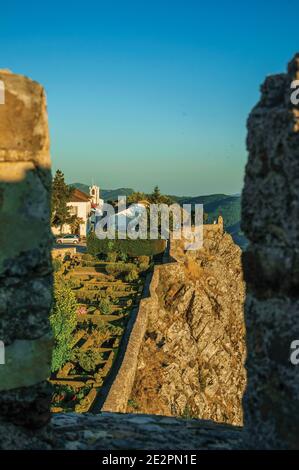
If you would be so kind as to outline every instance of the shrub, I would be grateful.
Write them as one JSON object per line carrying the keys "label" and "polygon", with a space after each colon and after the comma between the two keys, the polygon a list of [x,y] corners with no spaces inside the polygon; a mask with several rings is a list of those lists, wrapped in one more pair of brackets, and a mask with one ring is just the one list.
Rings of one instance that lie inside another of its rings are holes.
{"label": "shrub", "polygon": [[127,262],[128,260],[128,254],[123,252],[119,253],[119,260],[123,262]]}
{"label": "shrub", "polygon": [[112,262],[116,262],[118,257],[118,253],[113,251],[111,253],[110,251],[107,255],[107,261]]}
{"label": "shrub", "polygon": [[112,312],[113,308],[109,299],[105,298],[104,298],[100,300],[98,308],[99,308],[100,312],[104,315],[110,315]]}
{"label": "shrub", "polygon": [[63,264],[61,260],[57,258],[56,258],[52,260],[53,271],[56,273],[57,272],[62,268]]}
{"label": "shrub", "polygon": [[86,253],[81,256],[82,261],[82,266],[85,267],[93,267],[96,262],[97,261],[94,256],[88,253]]}
{"label": "shrub", "polygon": [[74,289],[80,289],[82,286],[83,285],[81,281],[75,278],[70,278],[68,282],[71,288]]}
{"label": "shrub", "polygon": [[124,263],[115,263],[113,264],[107,265],[106,264],[105,269],[107,273],[107,274],[111,275],[116,276],[122,273],[124,269]]}
{"label": "shrub", "polygon": [[127,275],[132,271],[136,269],[136,266],[132,263],[116,263],[108,265],[105,268],[107,273],[111,275],[118,276],[122,274]]}
{"label": "shrub", "polygon": [[76,298],[71,288],[68,283],[64,281],[62,277],[57,276],[54,285],[54,301],[50,316],[50,322],[53,332],[55,343],[52,358],[52,371],[54,372],[60,368],[70,359],[71,353],[73,332],[77,323],[77,303]]}
{"label": "shrub", "polygon": [[142,264],[139,266],[139,272],[142,273],[143,273],[148,270],[149,266],[150,265]]}
{"label": "shrub", "polygon": [[78,361],[79,364],[82,368],[83,369],[88,372],[95,370],[96,366],[100,363],[102,359],[102,355],[95,349],[90,349],[86,351],[82,351],[78,348],[75,348],[73,352],[73,359],[74,361]]}
{"label": "shrub", "polygon": [[133,399],[129,399],[128,402],[128,406],[134,409],[134,410],[138,410],[139,408],[139,406],[137,402]]}
{"label": "shrub", "polygon": [[149,267],[150,261],[150,257],[146,256],[140,256],[138,260],[139,268],[140,272],[146,271]]}
{"label": "shrub", "polygon": [[92,255],[88,253],[84,253],[81,258],[82,260],[87,261],[94,261],[94,256],[92,256]]}
{"label": "shrub", "polygon": [[149,265],[150,259],[150,257],[148,256],[140,256],[138,259],[138,261],[139,265],[144,264]]}
{"label": "shrub", "polygon": [[139,276],[138,272],[136,268],[135,268],[131,270],[130,271],[125,277],[125,280],[128,282],[132,282],[138,279],[139,277]]}

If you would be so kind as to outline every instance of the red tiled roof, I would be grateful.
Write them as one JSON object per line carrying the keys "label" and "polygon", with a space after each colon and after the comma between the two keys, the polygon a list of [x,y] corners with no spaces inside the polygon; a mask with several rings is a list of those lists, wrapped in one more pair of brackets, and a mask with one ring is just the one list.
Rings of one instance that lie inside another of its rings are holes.
{"label": "red tiled roof", "polygon": [[74,190],[70,199],[70,202],[89,202],[91,198],[92,197],[82,191],[76,188]]}

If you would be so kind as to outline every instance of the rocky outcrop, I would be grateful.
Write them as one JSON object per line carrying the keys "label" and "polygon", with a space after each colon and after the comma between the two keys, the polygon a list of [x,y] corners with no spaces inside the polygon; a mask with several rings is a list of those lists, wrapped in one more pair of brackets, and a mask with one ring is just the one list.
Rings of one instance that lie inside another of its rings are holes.
{"label": "rocky outcrop", "polygon": [[244,287],[240,258],[241,253],[228,234],[224,233],[221,224],[204,227],[204,248],[196,252],[184,252],[179,243],[173,239],[171,253],[175,262],[157,267],[152,281],[157,287],[152,295],[148,318],[147,329],[139,355],[135,381],[128,408],[130,411],[177,416],[194,417],[239,425],[242,423],[242,407],[241,402],[245,384],[245,372],[243,364],[245,359],[245,333],[243,317]]}
{"label": "rocky outcrop", "polygon": [[249,154],[242,200],[242,227],[250,243],[243,256],[244,275],[247,283],[246,318],[248,355],[246,366],[248,373],[248,385],[244,400],[245,424],[248,431],[248,443],[254,448],[288,448],[299,449],[298,431],[299,427],[299,367],[292,364],[290,358],[292,341],[299,339],[299,124],[299,106],[291,103],[291,84],[293,80],[299,80],[299,53],[289,64],[287,73],[268,77],[261,88],[261,99],[251,112],[248,121],[248,134],[247,143]]}
{"label": "rocky outcrop", "polygon": [[16,423],[31,426],[39,426],[48,421],[50,416],[49,410],[51,391],[47,381],[50,369],[52,347],[48,319],[52,298],[52,270],[50,253],[52,238],[50,230],[50,192],[51,180],[46,102],[43,88],[37,83],[25,77],[13,74],[7,71],[0,71],[0,81],[4,84],[5,96],[4,104],[0,104],[0,304],[0,339],[5,345],[5,365],[0,365],[0,416]]}

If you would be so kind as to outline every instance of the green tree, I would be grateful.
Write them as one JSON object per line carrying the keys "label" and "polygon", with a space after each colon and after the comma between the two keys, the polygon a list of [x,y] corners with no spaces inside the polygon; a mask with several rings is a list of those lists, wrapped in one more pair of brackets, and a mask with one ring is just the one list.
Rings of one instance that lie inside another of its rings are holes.
{"label": "green tree", "polygon": [[151,199],[153,203],[159,203],[161,199],[161,194],[160,190],[158,186],[155,186],[154,190],[151,195]]}
{"label": "green tree", "polygon": [[51,224],[56,227],[60,227],[61,232],[64,224],[69,223],[73,223],[76,216],[71,216],[70,211],[70,207],[66,205],[70,200],[74,188],[68,186],[65,182],[64,175],[61,170],[57,170],[52,183],[51,206]]}
{"label": "green tree", "polygon": [[68,222],[70,226],[70,230],[72,234],[80,234],[80,225],[84,223],[83,219],[78,217],[75,215],[71,216],[70,216],[67,222]]}
{"label": "green tree", "polygon": [[135,192],[128,196],[127,197],[127,204],[134,204],[144,200],[147,200],[147,197],[145,193],[141,192]]}
{"label": "green tree", "polygon": [[160,190],[158,186],[155,186],[155,187],[153,191],[148,197],[149,201],[154,204],[165,204],[170,205],[174,203],[173,199],[168,196],[164,195],[162,195]]}
{"label": "green tree", "polygon": [[77,323],[77,309],[78,307],[76,298],[69,284],[60,276],[56,276],[54,286],[54,301],[50,317],[50,323],[52,328],[55,341],[55,344],[52,357],[52,372],[56,371],[62,367],[71,357],[72,341],[73,333]]}

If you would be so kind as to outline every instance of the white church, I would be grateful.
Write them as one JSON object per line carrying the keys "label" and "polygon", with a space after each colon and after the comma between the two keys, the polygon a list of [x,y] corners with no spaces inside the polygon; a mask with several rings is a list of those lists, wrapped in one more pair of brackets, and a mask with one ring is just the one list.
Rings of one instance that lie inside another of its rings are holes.
{"label": "white church", "polygon": [[[93,185],[89,187],[89,195],[77,188],[73,191],[71,199],[67,204],[68,207],[70,207],[70,215],[76,215],[81,221],[79,226],[78,235],[83,238],[86,237],[91,230],[92,226],[92,220],[94,211],[103,207],[104,201],[100,197],[100,189],[97,185]],[[52,231],[55,236],[62,234],[71,234],[71,228],[69,224],[64,224],[60,233],[60,227],[52,227]]]}

